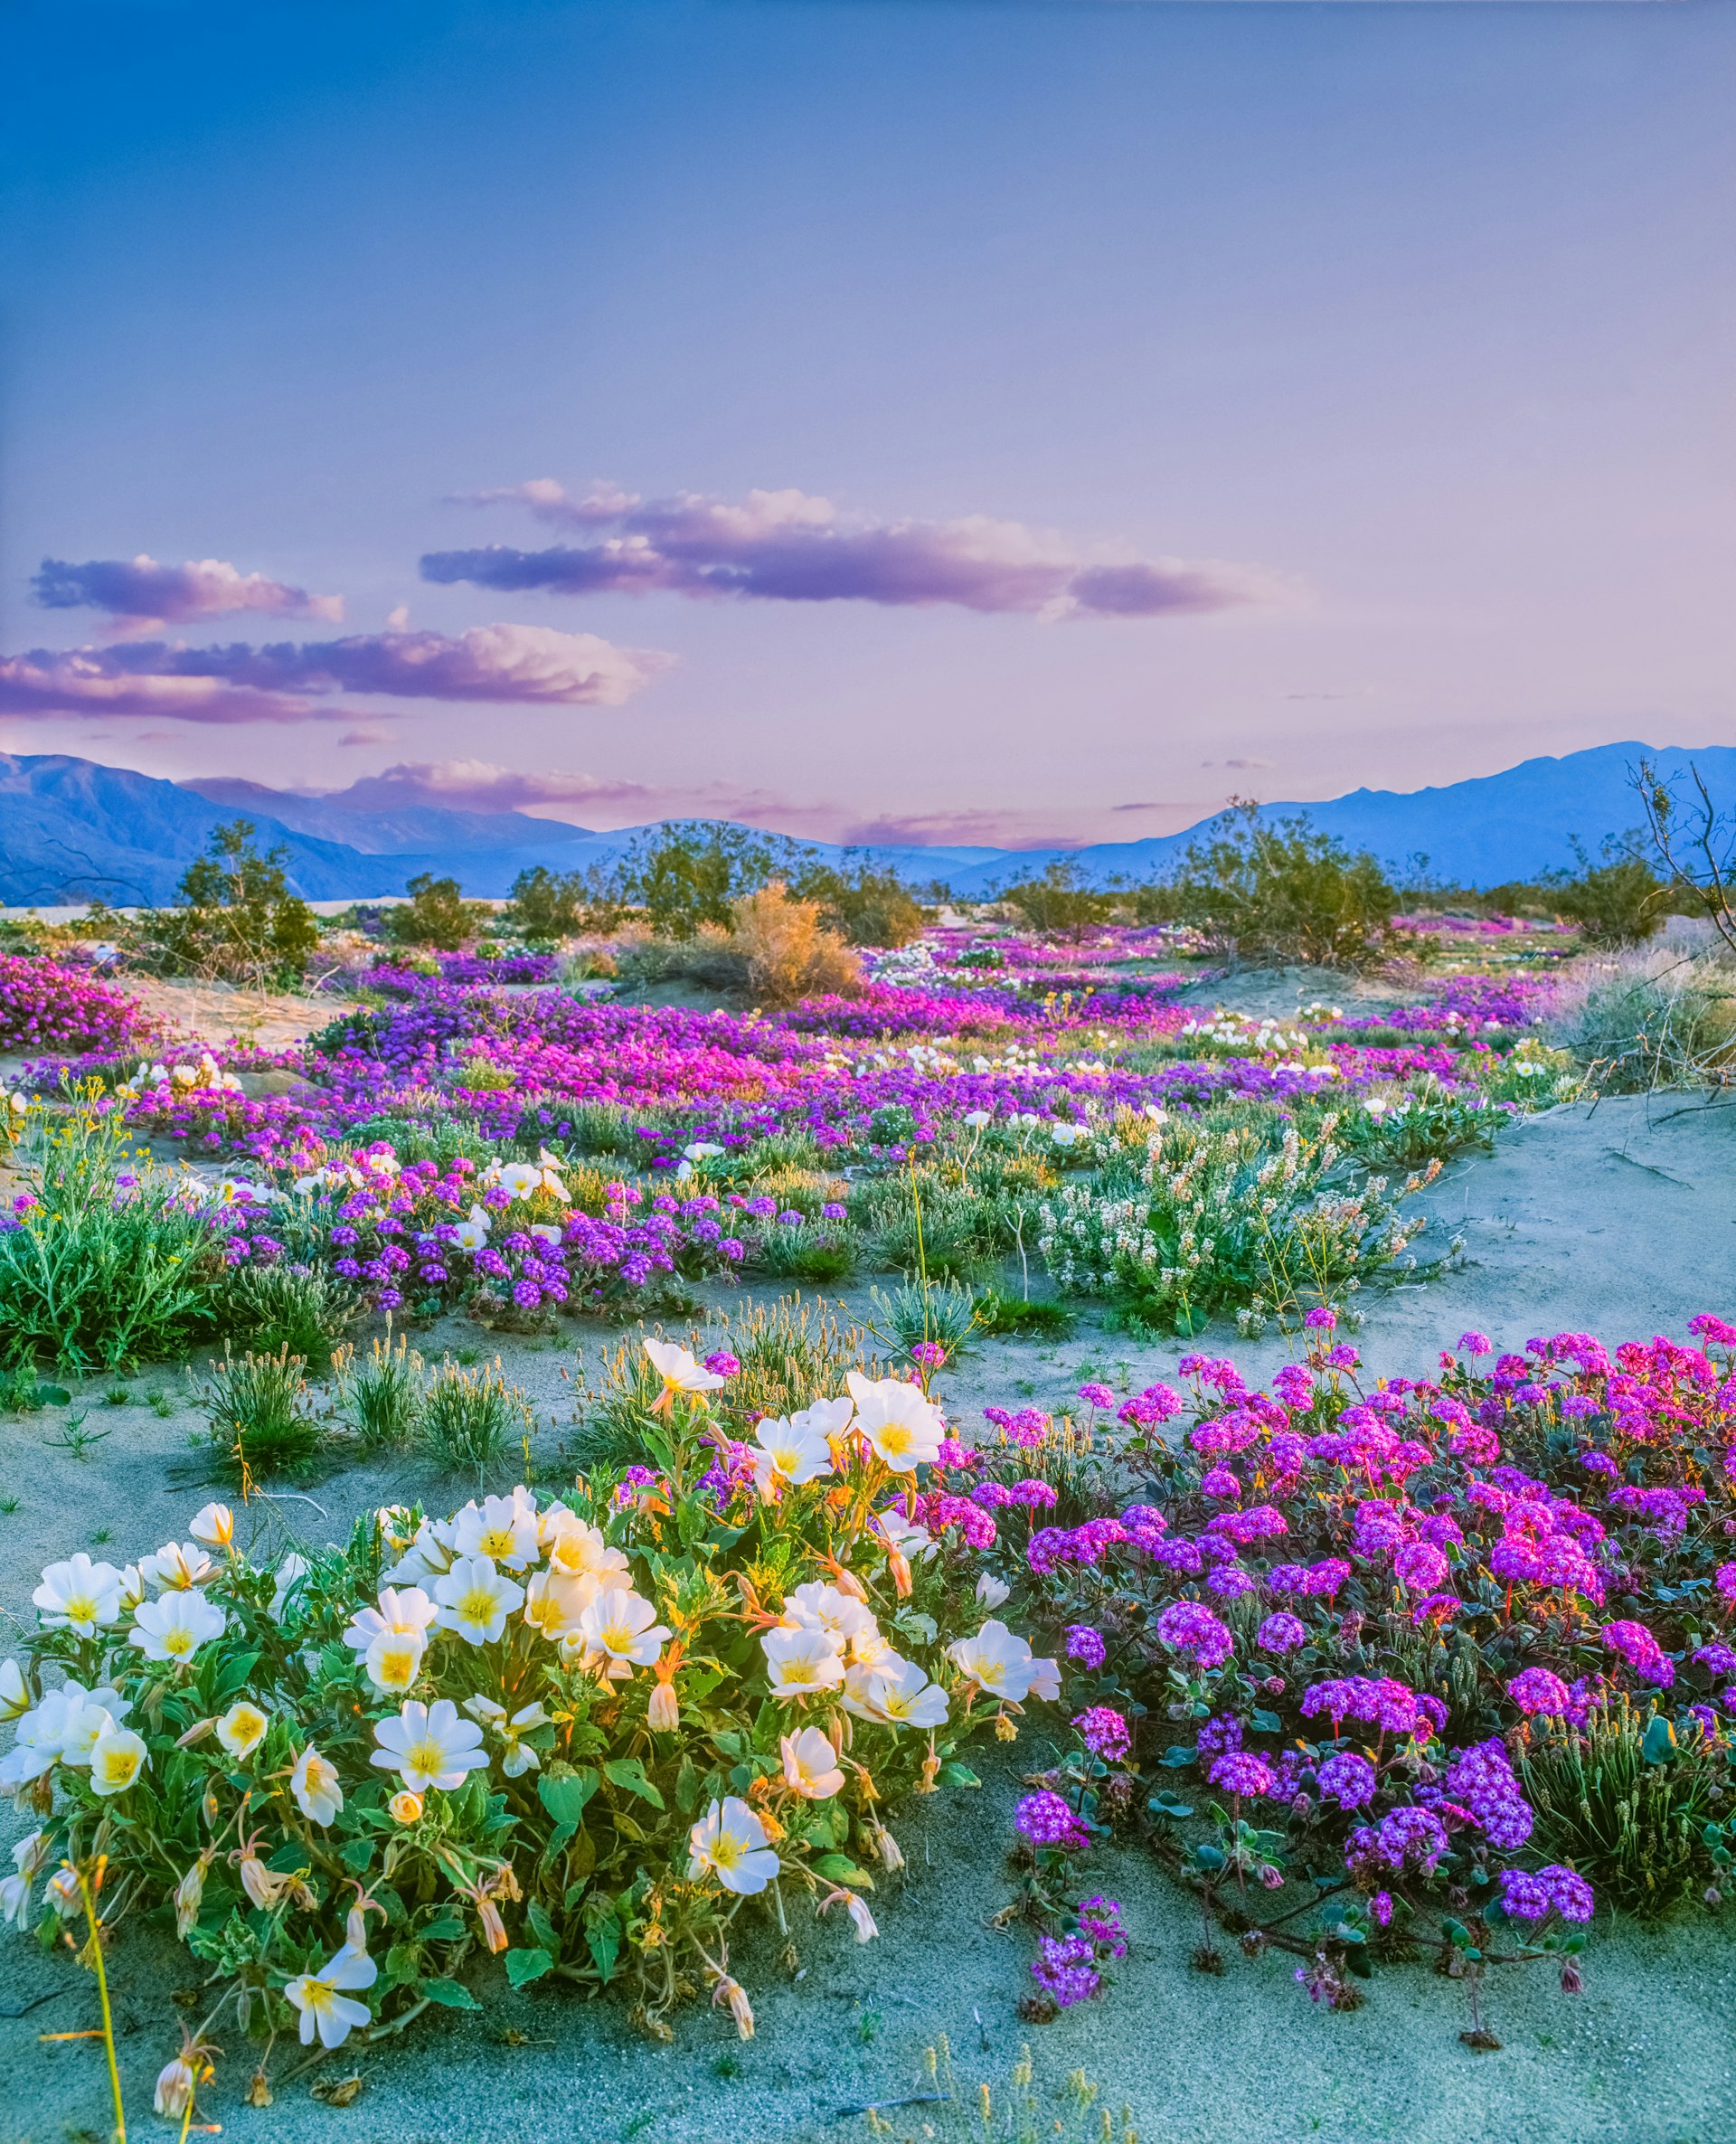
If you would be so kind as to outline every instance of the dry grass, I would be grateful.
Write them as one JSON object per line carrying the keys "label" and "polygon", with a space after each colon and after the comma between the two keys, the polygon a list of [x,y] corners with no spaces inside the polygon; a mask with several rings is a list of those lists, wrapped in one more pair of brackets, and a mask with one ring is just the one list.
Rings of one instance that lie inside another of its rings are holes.
{"label": "dry grass", "polygon": [[849,994],[861,989],[860,959],[843,940],[823,925],[820,903],[793,898],[783,884],[775,881],[756,892],[740,896],[731,903],[732,922],[729,948],[746,961],[750,988],[762,1002],[772,1005],[792,1004],[805,997],[827,993]]}

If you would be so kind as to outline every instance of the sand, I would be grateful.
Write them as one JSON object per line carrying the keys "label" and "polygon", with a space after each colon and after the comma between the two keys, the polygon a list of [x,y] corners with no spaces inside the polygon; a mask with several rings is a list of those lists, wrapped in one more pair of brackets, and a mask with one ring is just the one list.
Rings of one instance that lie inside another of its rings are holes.
{"label": "sand", "polygon": [[[1004,1856],[1018,1769],[1042,1759],[1024,1746],[986,1769],[981,1797],[942,1796],[896,1818],[909,1871],[875,1897],[882,1940],[859,1948],[842,1926],[799,1927],[803,1979],[792,1985],[763,1931],[745,1926],[733,1961],[753,1994],[760,2035],[741,2046],[722,2013],[690,2008],[666,2049],[635,2035],[619,2005],[537,1987],[514,1995],[491,1974],[486,2015],[430,2017],[401,2040],[334,2057],[318,2075],[363,2074],[362,2094],[344,2110],[312,2101],[303,2076],[260,2111],[239,2101],[250,2064],[233,2047],[210,2099],[226,2136],[278,2144],[325,2135],[376,2144],[504,2144],[559,2134],[577,2144],[824,2144],[869,2134],[860,2107],[928,2092],[922,2050],[948,2034],[964,2084],[1003,2086],[1022,2045],[1030,2045],[1044,2093],[1082,2067],[1150,2144],[1288,2144],[1307,2139],[1505,2144],[1724,2144],[1736,2136],[1735,1921],[1693,1913],[1659,1931],[1599,1930],[1578,1998],[1562,1998],[1544,1964],[1495,1974],[1486,2005],[1503,2051],[1479,2054],[1462,2046],[1463,1991],[1420,1967],[1385,1969],[1354,2015],[1316,2010],[1280,1960],[1230,1957],[1221,1979],[1192,1971],[1193,1910],[1137,1848],[1105,1854],[1092,1879],[1124,1903],[1136,1945],[1110,1995],[1043,2028],[1018,2021],[1031,1940],[986,1924],[1012,1891]],[[1431,1284],[1369,1293],[1360,1345],[1376,1370],[1414,1369],[1470,1327],[1509,1345],[1569,1325],[1615,1338],[1681,1331],[1694,1309],[1736,1307],[1736,1110],[1679,1098],[1566,1107],[1514,1128],[1496,1154],[1454,1165],[1427,1195],[1438,1224],[1467,1236],[1464,1266]],[[124,1561],[176,1535],[209,1488],[182,1374],[156,1371],[131,1383],[177,1399],[172,1419],[81,1393],[90,1424],[113,1431],[80,1466],[48,1446],[65,1412],[0,1421],[0,1478],[19,1506],[0,1518],[0,1623],[24,1624],[41,1563],[107,1531],[102,1553]],[[67,1960],[9,1934],[0,1939],[0,2012],[52,1992],[57,1999],[23,2018],[0,2017],[0,2144],[108,2134],[99,2044],[40,2044],[37,2034],[95,2023],[93,1987]],[[990,1397],[1057,1403],[1093,1370],[1121,1384],[1174,1369],[1175,1346],[1138,1346],[1087,1321],[1064,1346],[992,1343],[966,1358],[947,1396],[965,1421]],[[176,2039],[170,1989],[193,1982],[185,1954],[150,1931],[128,1927],[112,1952],[131,2118],[149,2134],[148,2085]],[[390,1491],[458,1502],[470,1487],[395,1462],[332,1474],[258,1516],[275,1535],[325,1541]],[[540,1410],[539,1447],[553,1451],[570,1429],[571,1342],[502,1346],[508,1369]],[[900,2138],[982,2133],[920,2101],[888,2111]],[[1280,1337],[1242,1344],[1226,1330],[1198,1341],[1264,1372],[1288,1355]],[[427,1351],[477,1337],[455,1324],[422,1342]]]}

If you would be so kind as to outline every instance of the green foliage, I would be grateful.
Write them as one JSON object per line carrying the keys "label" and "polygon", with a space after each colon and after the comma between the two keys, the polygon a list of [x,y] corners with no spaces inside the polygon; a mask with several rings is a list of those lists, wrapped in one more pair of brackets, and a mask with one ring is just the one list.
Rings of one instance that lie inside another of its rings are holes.
{"label": "green foliage", "polygon": [[423,873],[406,882],[408,900],[387,910],[384,921],[385,937],[394,945],[451,951],[458,949],[475,933],[490,911],[481,905],[465,902],[458,880]]}
{"label": "green foliage", "polygon": [[358,1445],[364,1453],[402,1449],[412,1441],[421,1426],[427,1399],[423,1359],[400,1335],[395,1342],[373,1339],[367,1358],[358,1359],[353,1347],[340,1349],[334,1362],[341,1412],[355,1430]]}
{"label": "green foliage", "polygon": [[510,1448],[515,1437],[527,1433],[533,1425],[532,1412],[518,1388],[505,1382],[498,1357],[493,1365],[469,1370],[450,1360],[444,1361],[426,1385],[419,1436],[425,1449],[442,1465],[453,1469],[473,1466],[480,1468],[495,1463]]}
{"label": "green foliage", "polygon": [[503,920],[528,940],[555,941],[577,932],[584,921],[589,888],[584,874],[577,871],[558,874],[541,864],[519,873],[512,884],[510,903]]}
{"label": "green foliage", "polygon": [[1376,1090],[1345,1107],[1337,1120],[1337,1138],[1344,1150],[1370,1167],[1414,1167],[1467,1149],[1493,1149],[1497,1114],[1477,1088],[1467,1092],[1450,1088],[1430,1074],[1401,1089]]}
{"label": "green foliage", "polygon": [[38,1412],[46,1406],[66,1404],[71,1397],[65,1387],[42,1383],[34,1362],[27,1362],[14,1369],[0,1371],[0,1412],[21,1414]]}
{"label": "green foliage", "polygon": [[620,860],[617,882],[622,899],[643,910],[656,936],[683,940],[693,939],[703,923],[726,930],[731,921],[731,902],[765,885],[792,850],[792,844],[727,822],[667,822],[637,836]]}
{"label": "green foliage", "polygon": [[228,1270],[213,1308],[222,1329],[234,1339],[264,1354],[282,1349],[323,1365],[361,1313],[358,1296],[326,1269],[281,1262],[266,1265],[246,1264]]}
{"label": "green foliage", "polygon": [[[212,1282],[222,1264],[204,1223],[180,1194],[179,1180],[136,1153],[117,1107],[98,1102],[93,1086],[78,1090],[78,1105],[63,1115],[33,1112],[23,1161],[25,1185],[36,1200],[17,1228],[0,1233],[0,1365],[16,1368],[33,1362],[52,1362],[78,1373],[180,1355],[213,1328]],[[128,1186],[118,1183],[122,1173],[136,1178]]]}
{"label": "green foliage", "polygon": [[1219,817],[1208,839],[1190,844],[1168,882],[1177,920],[1211,933],[1245,960],[1346,967],[1362,966],[1385,950],[1399,896],[1375,858],[1316,829],[1303,815],[1268,823],[1252,804],[1241,803]]}
{"label": "green foliage", "polygon": [[908,1282],[888,1292],[875,1287],[870,1293],[876,1318],[876,1330],[907,1355],[912,1346],[927,1340],[941,1346],[950,1361],[963,1352],[979,1324],[975,1290],[952,1281],[939,1283]]}
{"label": "green foliage", "polygon": [[1672,888],[1631,845],[1605,842],[1600,863],[1593,864],[1581,845],[1575,843],[1579,874],[1556,884],[1553,903],[1561,917],[1579,925],[1588,944],[1605,946],[1633,944],[1654,935],[1664,923]]}
{"label": "green foliage", "polygon": [[303,1474],[319,1454],[326,1436],[315,1397],[305,1378],[306,1362],[285,1346],[271,1354],[245,1353],[237,1360],[226,1346],[223,1360],[214,1363],[198,1389],[198,1402],[208,1418],[210,1438],[224,1474],[244,1485],[250,1480]]}
{"label": "green foliage", "polygon": [[1724,1790],[1731,1775],[1722,1751],[1706,1743],[1694,1728],[1691,1746],[1652,1733],[1665,1715],[1639,1711],[1624,1696],[1610,1707],[1591,1712],[1581,1734],[1535,1740],[1521,1758],[1521,1777],[1537,1813],[1536,1846],[1548,1858],[1568,1863],[1592,1884],[1601,1901],[1641,1919],[1655,1919],[1684,1902],[1717,1871],[1706,1834],[1714,1788]]}
{"label": "green foliage", "polygon": [[924,911],[897,872],[847,855],[835,865],[814,860],[788,872],[789,891],[801,900],[819,902],[825,922],[851,945],[893,949],[913,941],[926,926]]}
{"label": "green foliage", "polygon": [[1042,1339],[1065,1337],[1074,1327],[1074,1316],[1065,1304],[1052,1300],[1029,1300],[990,1289],[976,1299],[977,1330],[987,1336]]}
{"label": "green foliage", "polygon": [[279,845],[261,855],[253,845],[254,825],[241,817],[213,829],[206,854],[191,864],[179,883],[177,907],[119,921],[116,927],[134,964],[161,975],[195,975],[254,985],[287,987],[300,983],[307,959],[318,942],[320,927],[306,903],[289,891],[285,867],[288,852]]}
{"label": "green foliage", "polygon": [[464,1157],[482,1166],[497,1151],[494,1144],[478,1134],[473,1118],[466,1111],[448,1106],[438,1116],[427,1120],[382,1116],[372,1118],[356,1126],[348,1137],[357,1148],[386,1141],[402,1166],[432,1159],[444,1166],[457,1157]]}
{"label": "green foliage", "polygon": [[1032,930],[1078,940],[1106,920],[1116,904],[1116,896],[1080,886],[1076,865],[1063,860],[1051,864],[1040,878],[1021,882],[1005,889],[999,897],[1015,909]]}

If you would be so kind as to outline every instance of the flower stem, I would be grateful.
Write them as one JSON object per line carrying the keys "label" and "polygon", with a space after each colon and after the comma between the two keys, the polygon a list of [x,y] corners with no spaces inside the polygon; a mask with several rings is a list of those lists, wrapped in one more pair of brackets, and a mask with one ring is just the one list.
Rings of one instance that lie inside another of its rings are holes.
{"label": "flower stem", "polygon": [[115,2109],[115,2144],[127,2144],[126,2123],[99,1925],[89,1876],[82,1865],[73,1865],[87,1918],[99,1989],[104,2042]]}

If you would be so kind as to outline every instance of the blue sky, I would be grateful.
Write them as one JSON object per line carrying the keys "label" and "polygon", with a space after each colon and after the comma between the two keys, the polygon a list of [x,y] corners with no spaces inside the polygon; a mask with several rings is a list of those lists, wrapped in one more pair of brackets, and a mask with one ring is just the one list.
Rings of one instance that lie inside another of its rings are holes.
{"label": "blue sky", "polygon": [[[878,831],[1031,841],[1164,832],[1238,792],[1297,798],[1434,782],[1609,740],[1733,742],[1730,395],[1736,18],[1716,6],[1633,5],[727,4],[214,5],[59,0],[8,10],[12,111],[6,134],[0,748],[329,789],[379,773],[450,802],[516,804],[599,826],[710,808],[823,835]],[[71,569],[40,602],[32,579],[50,558]],[[586,505],[600,479],[640,502]]]}

